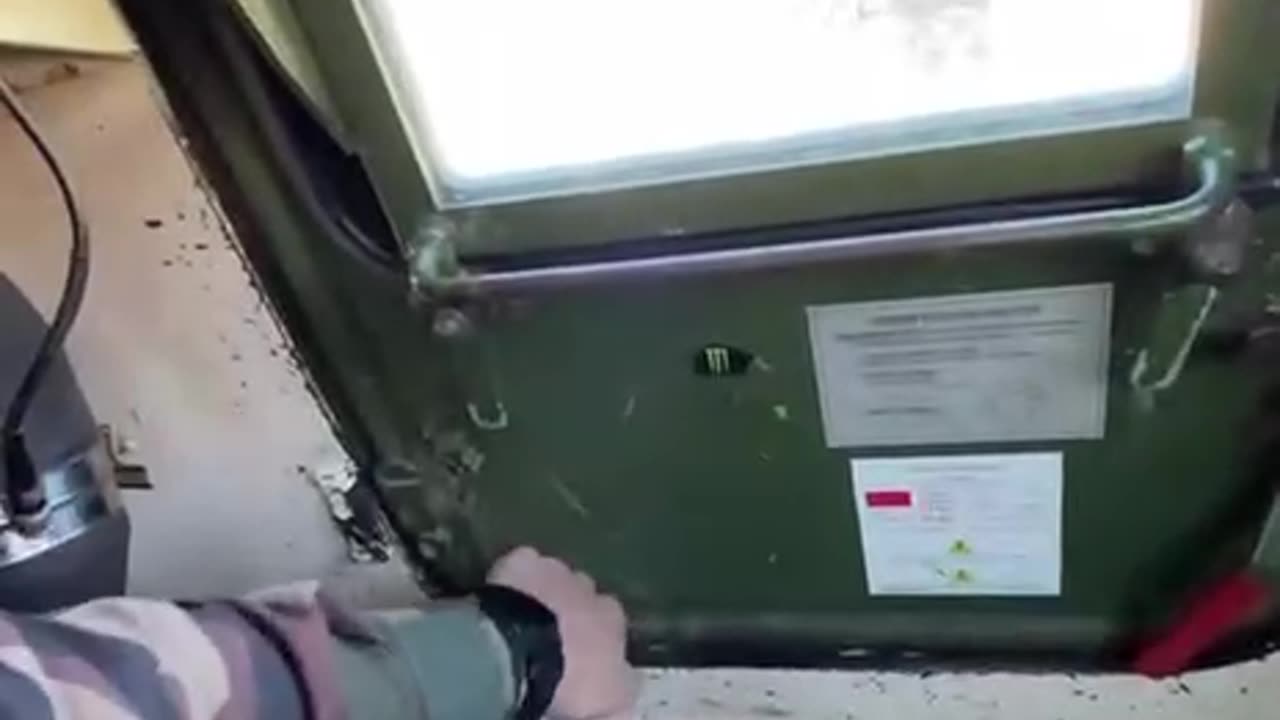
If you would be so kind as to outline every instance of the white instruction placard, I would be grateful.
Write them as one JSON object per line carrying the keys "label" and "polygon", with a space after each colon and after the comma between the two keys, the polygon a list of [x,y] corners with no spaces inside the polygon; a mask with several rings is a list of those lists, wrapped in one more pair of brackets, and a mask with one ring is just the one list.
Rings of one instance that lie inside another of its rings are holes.
{"label": "white instruction placard", "polygon": [[1062,460],[1061,453],[1035,453],[852,460],[853,486],[870,595],[1053,596],[1061,594]]}
{"label": "white instruction placard", "polygon": [[1111,285],[1088,285],[809,307],[808,317],[826,440],[830,447],[887,446],[1060,439],[1094,439],[1104,435],[1111,308]]}

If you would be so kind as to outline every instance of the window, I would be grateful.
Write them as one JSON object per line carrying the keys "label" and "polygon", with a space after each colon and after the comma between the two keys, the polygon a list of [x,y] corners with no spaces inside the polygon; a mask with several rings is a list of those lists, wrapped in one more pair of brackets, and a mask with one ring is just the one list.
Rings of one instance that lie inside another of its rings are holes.
{"label": "window", "polygon": [[650,0],[364,0],[365,19],[376,40],[414,149],[439,208],[480,205],[811,165],[924,149],[1187,118],[1192,110],[1200,9],[1199,0]]}

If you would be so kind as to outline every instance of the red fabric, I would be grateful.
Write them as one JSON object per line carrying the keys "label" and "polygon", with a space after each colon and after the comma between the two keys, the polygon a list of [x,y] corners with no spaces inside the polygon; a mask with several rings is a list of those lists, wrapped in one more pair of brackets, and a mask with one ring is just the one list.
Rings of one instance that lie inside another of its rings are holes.
{"label": "red fabric", "polygon": [[1135,672],[1154,678],[1165,677],[1186,671],[1198,656],[1227,637],[1261,612],[1272,599],[1273,589],[1261,579],[1245,573],[1241,573],[1224,580],[1212,587],[1189,605],[1187,611],[1161,636],[1157,638],[1140,651],[1134,665]]}

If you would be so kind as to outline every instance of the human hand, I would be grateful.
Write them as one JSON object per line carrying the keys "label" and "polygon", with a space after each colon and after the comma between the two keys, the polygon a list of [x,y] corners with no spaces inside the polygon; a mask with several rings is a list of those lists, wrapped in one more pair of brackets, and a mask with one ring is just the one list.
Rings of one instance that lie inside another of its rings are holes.
{"label": "human hand", "polygon": [[637,689],[636,675],[625,659],[626,618],[622,607],[615,597],[598,594],[593,579],[582,573],[575,572],[560,560],[542,555],[532,548],[521,547],[500,558],[491,570],[488,579],[490,583],[505,586],[529,595],[549,608],[557,618],[564,662],[564,672],[550,708],[550,716],[567,720],[582,720],[617,716],[629,711],[635,701]]}

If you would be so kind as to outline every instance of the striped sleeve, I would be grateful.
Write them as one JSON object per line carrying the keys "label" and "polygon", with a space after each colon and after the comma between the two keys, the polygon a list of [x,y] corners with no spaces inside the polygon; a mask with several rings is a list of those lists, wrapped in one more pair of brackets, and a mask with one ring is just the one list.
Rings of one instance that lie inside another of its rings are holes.
{"label": "striped sleeve", "polygon": [[217,720],[299,719],[344,720],[347,710],[336,680],[330,612],[312,584],[290,587],[242,601],[183,604],[133,598],[97,600],[48,617],[0,613],[0,718],[31,720],[160,720],[198,718]]}

